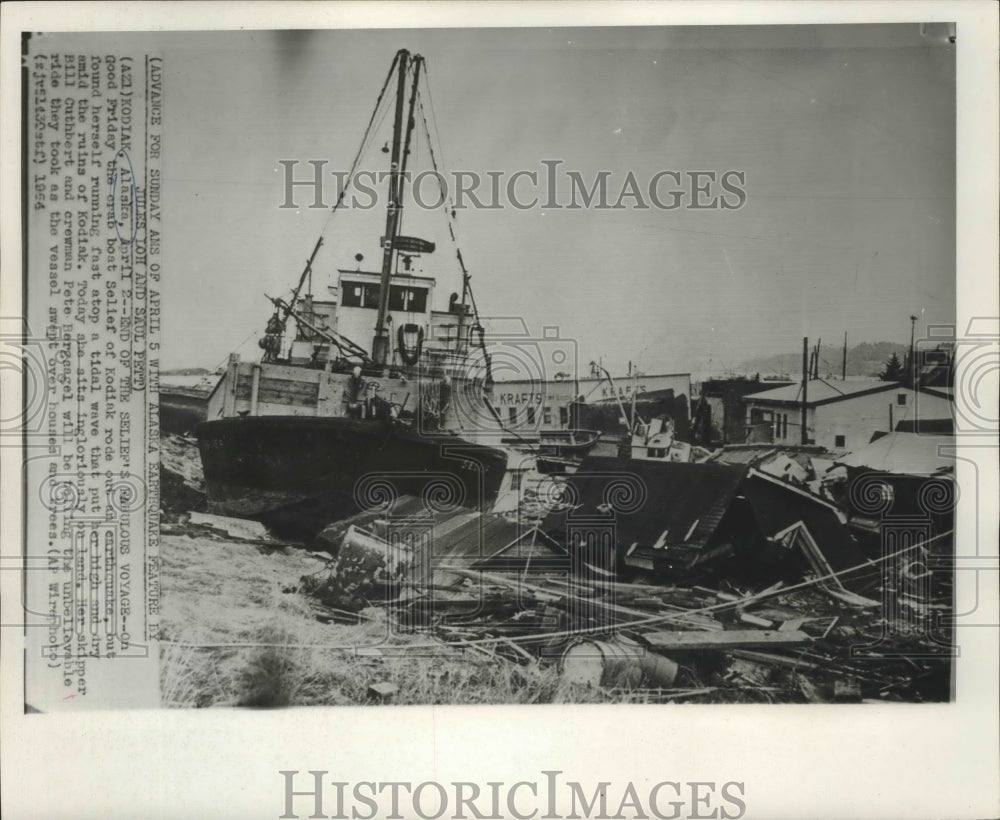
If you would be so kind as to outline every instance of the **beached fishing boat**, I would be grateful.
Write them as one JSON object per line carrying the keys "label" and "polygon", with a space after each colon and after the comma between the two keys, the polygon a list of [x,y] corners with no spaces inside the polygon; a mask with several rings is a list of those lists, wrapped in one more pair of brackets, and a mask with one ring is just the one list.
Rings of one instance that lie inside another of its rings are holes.
{"label": "beached fishing boat", "polygon": [[[447,505],[486,509],[497,499],[507,468],[508,452],[501,447],[472,442],[455,433],[455,402],[488,420],[497,416],[488,399],[492,381],[483,332],[461,251],[457,251],[461,280],[460,292],[442,293],[436,278],[418,273],[413,261],[436,251],[433,242],[400,233],[408,161],[417,123],[428,126],[420,108],[423,58],[403,50],[397,52],[363,137],[362,146],[370,144],[379,113],[394,107],[388,188],[381,268],[363,271],[360,253],[357,270],[339,270],[326,298],[317,298],[311,293],[315,259],[324,241],[321,235],[289,298],[271,298],[274,308],[259,343],[264,353],[259,361],[242,361],[235,354],[208,398],[205,422],[196,427],[209,505],[214,512],[259,520],[283,532],[300,536],[312,535],[328,522],[404,494],[424,497],[430,507]],[[353,178],[353,170],[333,210],[335,215]]]}

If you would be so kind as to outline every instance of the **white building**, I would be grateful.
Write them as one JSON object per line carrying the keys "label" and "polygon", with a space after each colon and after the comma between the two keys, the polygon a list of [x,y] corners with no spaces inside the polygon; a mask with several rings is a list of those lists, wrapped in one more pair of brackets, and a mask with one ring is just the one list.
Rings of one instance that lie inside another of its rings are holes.
{"label": "white building", "polygon": [[[952,402],[942,390],[923,389],[915,390],[897,383],[873,380],[855,381],[830,381],[812,378],[807,384],[806,409],[807,442],[835,451],[851,451],[869,443],[874,433],[894,431],[901,421],[952,419]],[[801,444],[802,382],[748,395],[745,399],[747,410],[748,440],[769,441],[781,444]]]}
{"label": "white building", "polygon": [[499,381],[494,385],[493,401],[507,426],[523,433],[565,429],[569,426],[569,404],[579,397],[587,404],[606,404],[620,401],[628,408],[633,396],[646,397],[672,391],[675,397],[683,396],[690,400],[691,379],[689,373],[673,373],[618,378],[613,388],[606,378],[589,378],[557,380],[521,380]]}

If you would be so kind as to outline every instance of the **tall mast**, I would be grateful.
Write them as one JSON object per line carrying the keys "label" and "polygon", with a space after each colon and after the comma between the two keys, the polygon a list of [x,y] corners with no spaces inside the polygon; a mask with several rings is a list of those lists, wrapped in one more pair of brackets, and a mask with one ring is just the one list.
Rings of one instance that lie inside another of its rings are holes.
{"label": "tall mast", "polygon": [[809,370],[808,367],[808,337],[803,337],[802,367],[802,386],[801,417],[801,444],[805,446],[808,442],[807,425],[808,391]]}
{"label": "tall mast", "polygon": [[390,281],[394,256],[394,240],[398,227],[401,185],[401,170],[400,166],[405,84],[406,74],[410,56],[407,50],[403,49],[398,52],[398,73],[389,188],[389,199],[385,232],[378,315],[372,347],[372,357],[376,365],[383,366],[388,362],[389,336],[386,324]]}
{"label": "tall mast", "polygon": [[[461,264],[462,274],[462,290],[460,302],[458,306],[459,310],[456,339],[456,353],[462,352],[462,340],[464,329],[464,323],[469,286],[469,274],[464,270],[464,263]],[[461,255],[459,251],[459,259],[461,263]]]}
{"label": "tall mast", "polygon": [[413,66],[413,76],[407,114],[407,122],[404,145],[401,160],[401,172],[398,193],[398,206],[399,212],[396,224],[397,235],[402,227],[402,211],[404,206],[403,189],[406,179],[406,174],[413,132],[415,125],[415,107],[423,59],[421,55],[415,55],[411,62]]}

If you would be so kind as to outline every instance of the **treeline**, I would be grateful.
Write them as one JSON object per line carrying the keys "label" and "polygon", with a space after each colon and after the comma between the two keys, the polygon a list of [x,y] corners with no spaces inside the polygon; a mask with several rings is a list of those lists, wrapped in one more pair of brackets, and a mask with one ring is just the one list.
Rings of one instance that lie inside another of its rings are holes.
{"label": "treeline", "polygon": [[[864,342],[848,347],[847,366],[847,375],[876,378],[894,353],[902,361],[908,351],[908,345],[890,342]],[[750,359],[740,364],[737,371],[752,376],[759,372],[761,376],[786,375],[793,379],[798,378],[802,368],[802,355],[800,351],[796,353],[781,354]],[[840,376],[842,369],[842,345],[824,344],[820,348],[819,376]],[[810,340],[810,348],[815,344],[815,340]]]}

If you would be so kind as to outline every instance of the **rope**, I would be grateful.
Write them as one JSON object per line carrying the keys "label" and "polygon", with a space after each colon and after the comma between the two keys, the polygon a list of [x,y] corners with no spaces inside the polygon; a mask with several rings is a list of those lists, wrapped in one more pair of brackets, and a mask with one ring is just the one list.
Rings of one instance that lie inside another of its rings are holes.
{"label": "rope", "polygon": [[[324,237],[333,218],[345,199],[347,191],[353,180],[362,157],[370,147],[371,139],[386,115],[388,108],[383,112],[377,126],[373,128],[376,118],[385,98],[385,94],[391,83],[392,77],[396,69],[399,57],[397,53],[392,62],[371,114],[360,145],[352,163],[350,170],[342,189],[338,193],[338,197],[320,231],[320,238]],[[293,307],[295,300],[293,291],[293,297],[289,304]]]}
{"label": "rope", "polygon": [[442,157],[442,163],[438,163],[434,148],[434,142],[427,120],[426,112],[424,108],[422,95],[418,93],[418,108],[427,142],[432,166],[441,196],[442,205],[448,205],[445,208],[446,222],[451,240],[455,248],[457,257],[463,276],[469,276],[463,259],[457,238],[455,208],[454,201],[451,196],[450,191],[444,183],[441,168],[445,168],[443,152],[436,120],[428,77],[429,73],[425,68],[425,80],[424,84],[427,89],[428,99],[432,112],[439,150]]}

